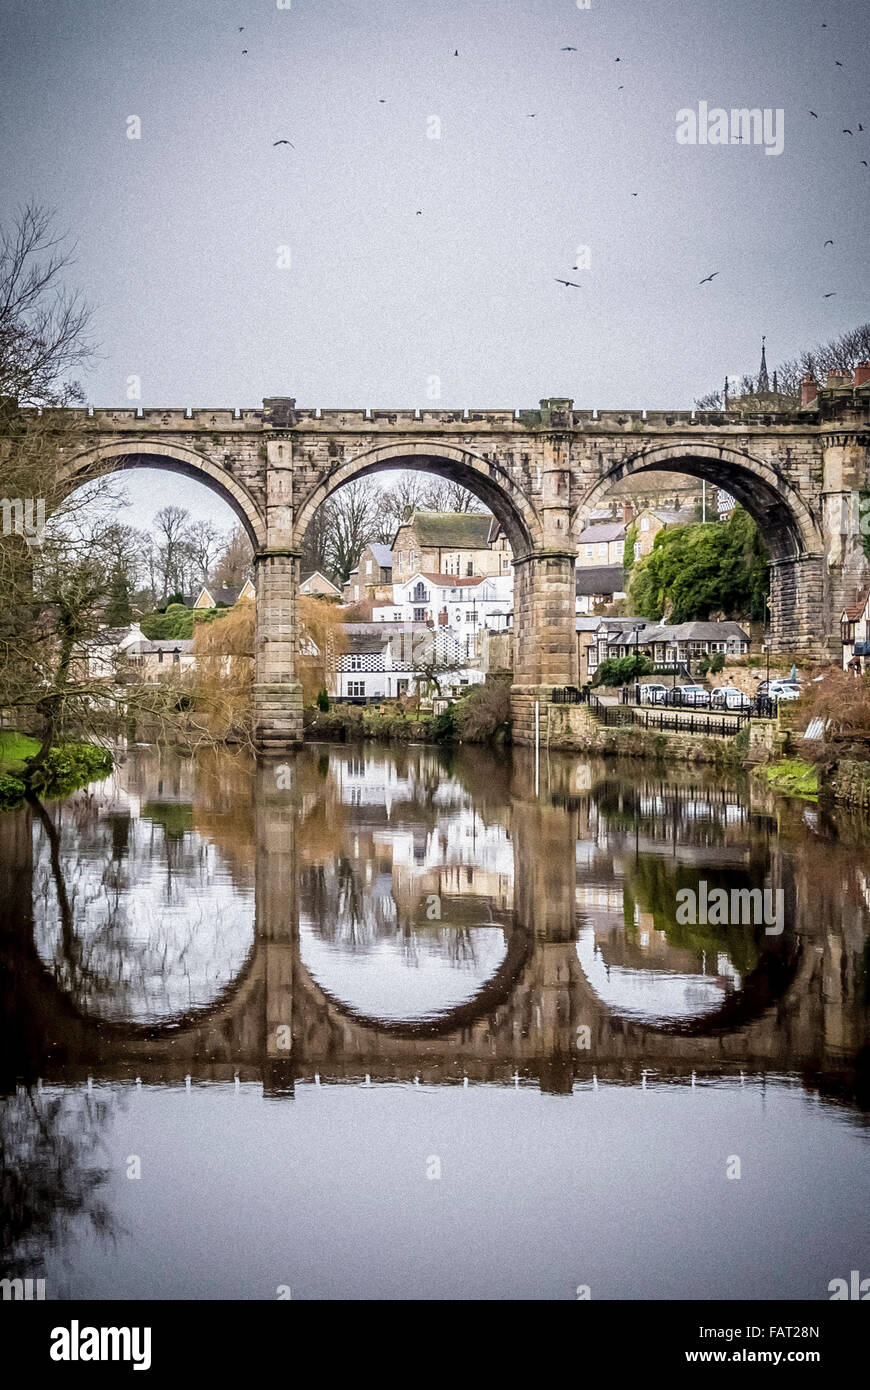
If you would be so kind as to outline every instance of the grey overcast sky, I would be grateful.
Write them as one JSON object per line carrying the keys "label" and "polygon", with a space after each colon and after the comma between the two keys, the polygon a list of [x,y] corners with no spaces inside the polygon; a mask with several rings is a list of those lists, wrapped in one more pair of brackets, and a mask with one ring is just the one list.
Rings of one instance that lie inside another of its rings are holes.
{"label": "grey overcast sky", "polygon": [[[94,405],[125,405],[128,376],[141,376],[141,405],[257,406],[264,395],[284,394],[310,406],[530,407],[545,395],[570,395],[579,407],[685,407],[728,374],[756,369],[763,332],[771,362],[867,320],[870,171],[870,2],[863,0],[589,0],[436,0],[233,0],[1,0],[0,169],[6,209],[30,197],[52,204],[80,247],[72,276],[93,302],[100,357],[84,383]],[[753,144],[678,145],[676,111],[703,101],[711,107],[783,108],[784,150],[779,156]],[[577,246],[589,246],[591,267],[575,271]],[[141,140],[127,138],[130,116],[141,118]],[[289,247],[290,267],[279,267],[279,247]]]}

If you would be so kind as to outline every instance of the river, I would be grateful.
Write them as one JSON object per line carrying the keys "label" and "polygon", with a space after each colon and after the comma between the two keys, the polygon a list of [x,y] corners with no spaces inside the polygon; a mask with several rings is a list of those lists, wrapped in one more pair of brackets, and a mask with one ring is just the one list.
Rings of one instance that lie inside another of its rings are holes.
{"label": "river", "polygon": [[868,1274],[870,832],[858,818],[776,798],[741,775],[579,759],[482,750],[316,744],[267,765],[227,752],[186,758],[144,747],[127,749],[111,778],[51,805],[0,816],[4,974],[0,1140],[7,1167],[3,1275],[45,1279],[46,1298],[827,1299],[830,1280]]}

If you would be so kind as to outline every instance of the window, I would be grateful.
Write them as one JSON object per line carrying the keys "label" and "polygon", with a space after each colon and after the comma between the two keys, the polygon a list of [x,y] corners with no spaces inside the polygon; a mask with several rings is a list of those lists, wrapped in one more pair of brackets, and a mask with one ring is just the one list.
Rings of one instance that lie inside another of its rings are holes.
{"label": "window", "polygon": [[641,531],[646,532],[649,530],[650,524],[648,517],[643,517],[640,523],[640,527]]}
{"label": "window", "polygon": [[607,553],[607,542],[601,542],[598,547],[599,555],[600,556],[606,557]]}
{"label": "window", "polygon": [[590,559],[593,555],[593,551],[594,549],[592,545],[586,545],[586,557]]}
{"label": "window", "polygon": [[365,683],[361,681],[350,681],[348,684],[348,694],[350,698],[359,697],[365,696]]}
{"label": "window", "polygon": [[469,560],[466,564],[466,577],[473,577],[474,571],[473,561]]}
{"label": "window", "polygon": [[362,664],[362,659],[360,655],[351,655],[349,662],[349,669],[352,671],[360,671],[363,669]]}
{"label": "window", "polygon": [[393,611],[393,621],[398,622],[402,620],[402,615],[400,611]]}
{"label": "window", "polygon": [[426,611],[424,607],[415,607],[413,611],[413,620],[416,622],[421,622],[425,621]]}
{"label": "window", "polygon": [[163,659],[163,651],[159,649],[158,654],[158,663],[162,665]]}
{"label": "window", "polygon": [[371,560],[367,560],[365,570],[366,574],[372,574],[372,564]]}
{"label": "window", "polygon": [[422,582],[418,582],[415,586],[413,592],[413,598],[414,602],[425,602],[428,598],[428,594],[424,584]]}
{"label": "window", "polygon": [[177,649],[173,654],[173,663],[176,664],[180,662],[180,653]]}
{"label": "window", "polygon": [[641,542],[637,541],[634,543],[633,552],[634,552],[633,557],[635,562],[641,559],[642,552],[641,549]]}

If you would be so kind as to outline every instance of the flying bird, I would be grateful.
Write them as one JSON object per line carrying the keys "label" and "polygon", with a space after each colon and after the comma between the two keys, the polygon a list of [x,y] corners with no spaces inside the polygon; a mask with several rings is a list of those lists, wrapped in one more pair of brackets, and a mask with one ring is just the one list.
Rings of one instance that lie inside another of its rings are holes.
{"label": "flying bird", "polygon": [[422,211],[421,210],[417,210],[416,213],[417,216],[422,215]]}
{"label": "flying bird", "polygon": [[285,139],[280,139],[273,142],[273,147],[279,145],[287,145],[291,148],[296,149],[289,140]]}
{"label": "flying bird", "polygon": [[822,298],[826,298],[835,297],[837,292],[831,292],[826,294],[824,294]]}
{"label": "flying bird", "polygon": [[536,113],[527,113],[527,118],[534,118],[536,115]]}
{"label": "flying bird", "polygon": [[844,66],[842,62],[838,60],[835,60],[835,65],[838,66],[842,67]]}
{"label": "flying bird", "polygon": [[859,122],[857,128],[859,132],[863,132],[864,128],[862,124],[860,123]]}
{"label": "flying bird", "polygon": [[810,109],[809,114],[812,116],[817,119],[819,118],[817,113],[811,110]]}
{"label": "flying bird", "polygon": [[565,279],[560,279],[555,276],[556,282],[562,284],[567,287],[575,287],[580,288],[581,286],[576,282],[571,282]]}
{"label": "flying bird", "polygon": [[853,135],[853,134],[852,130],[847,128],[843,128],[842,133]]}
{"label": "flying bird", "polygon": [[637,192],[633,192],[632,195],[632,197],[637,197],[638,195],[638,193]]}
{"label": "flying bird", "polygon": [[453,56],[459,56],[459,52],[458,49],[456,49]]}
{"label": "flying bird", "polygon": [[244,30],[244,26],[238,26],[238,32],[243,32]]}
{"label": "flying bird", "polygon": [[578,51],[577,47],[567,46],[563,46],[560,51]]}
{"label": "flying bird", "polygon": [[861,164],[865,167],[870,167],[867,160],[861,160]]}
{"label": "flying bird", "polygon": [[242,55],[244,55],[248,53],[248,50],[242,50]]}
{"label": "flying bird", "polygon": [[386,103],[386,99],[378,99],[379,103],[380,104],[384,104]]}
{"label": "flying bird", "polygon": [[719,274],[719,272],[713,272],[712,274],[702,280],[699,284],[711,282],[713,278]]}
{"label": "flying bird", "polygon": [[621,60],[621,58],[620,57],[616,57],[614,61],[616,62],[620,62]]}
{"label": "flying bird", "polygon": [[832,239],[828,239],[823,243],[824,247],[831,246],[835,245]]}

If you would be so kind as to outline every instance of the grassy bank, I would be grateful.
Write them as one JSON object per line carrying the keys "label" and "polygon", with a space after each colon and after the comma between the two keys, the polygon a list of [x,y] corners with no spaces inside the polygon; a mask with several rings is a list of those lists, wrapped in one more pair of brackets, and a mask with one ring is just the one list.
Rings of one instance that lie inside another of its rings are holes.
{"label": "grassy bank", "polygon": [[795,759],[761,766],[753,769],[753,775],[766,782],[773,789],[783,794],[814,802],[818,802],[819,790],[818,775],[815,767],[800,760]]}
{"label": "grassy bank", "polygon": [[[66,795],[91,781],[105,777],[113,770],[113,758],[108,751],[94,744],[75,742],[52,748],[39,771],[33,789],[42,797],[56,797]],[[0,730],[0,810],[9,810],[21,805],[25,798],[27,789],[22,776],[26,760],[38,751],[39,744],[37,740],[17,732]]]}

